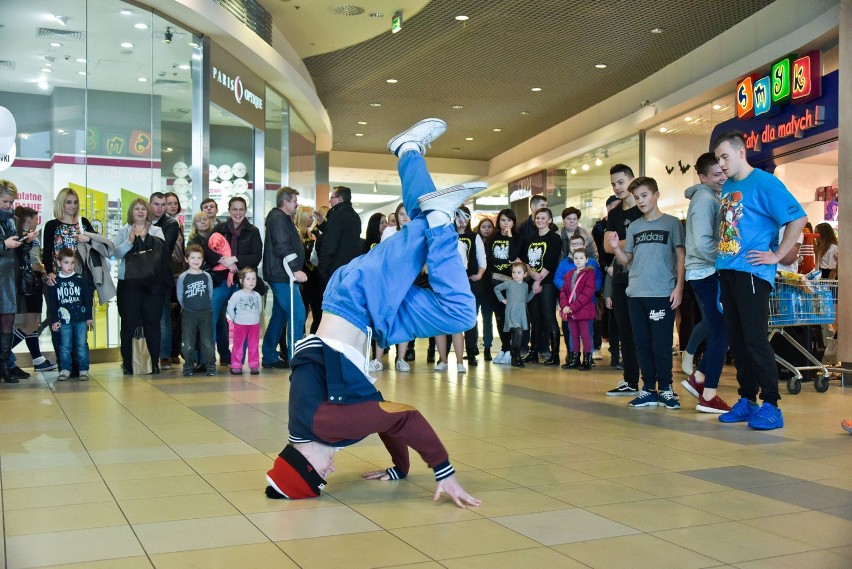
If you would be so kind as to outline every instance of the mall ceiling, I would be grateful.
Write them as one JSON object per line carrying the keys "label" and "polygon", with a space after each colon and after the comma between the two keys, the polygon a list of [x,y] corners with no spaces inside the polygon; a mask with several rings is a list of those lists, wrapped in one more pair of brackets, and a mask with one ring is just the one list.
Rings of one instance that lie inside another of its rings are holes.
{"label": "mall ceiling", "polygon": [[[328,33],[321,22],[313,29],[316,40],[300,51],[333,124],[335,151],[383,153],[388,139],[413,121],[429,116],[443,117],[449,124],[448,132],[436,142],[429,156],[486,161],[651,75],[769,4],[772,0],[471,0],[433,0],[427,3],[415,2],[418,11],[409,17],[406,11],[401,32],[389,33],[391,13],[384,13],[385,32],[347,47],[335,48],[340,32]],[[344,4],[328,0],[310,0],[311,11],[325,14],[328,25],[339,31],[341,20],[355,38],[376,26],[373,4],[390,4],[362,0]],[[299,17],[298,0],[267,0],[276,25],[285,33],[305,24]]]}

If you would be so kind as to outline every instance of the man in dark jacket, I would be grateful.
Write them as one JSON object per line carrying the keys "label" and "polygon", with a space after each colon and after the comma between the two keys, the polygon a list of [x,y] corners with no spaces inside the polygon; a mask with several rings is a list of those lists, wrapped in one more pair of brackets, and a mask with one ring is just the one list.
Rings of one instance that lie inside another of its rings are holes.
{"label": "man in dark jacket", "polygon": [[339,186],[335,187],[330,197],[331,208],[328,213],[326,221],[321,224],[319,228],[322,233],[322,238],[318,245],[318,268],[323,292],[333,273],[339,268],[361,254],[361,219],[354,209],[351,202],[351,189],[344,186]]}
{"label": "man in dark jacket", "polygon": [[[307,276],[302,270],[305,263],[303,243],[292,218],[298,206],[297,199],[299,192],[291,187],[283,187],[278,190],[276,198],[276,208],[272,209],[266,219],[263,262],[264,277],[273,293],[274,303],[272,314],[265,333],[262,346],[262,366],[267,367],[288,367],[285,363],[279,359],[277,350],[279,341],[288,319],[291,327],[288,342],[288,351],[291,358],[295,342],[303,338],[306,315],[305,308],[298,284],[307,281]],[[290,278],[282,263],[287,262],[295,278],[295,282],[290,283]],[[288,261],[284,260],[291,255],[295,256]]]}
{"label": "man in dark jacket", "polygon": [[[175,279],[171,269],[171,257],[181,233],[179,222],[166,213],[167,197],[161,192],[156,192],[151,195],[150,202],[152,213],[152,225],[160,228],[163,232],[166,250],[169,262],[163,273],[164,296],[170,300],[174,291]],[[160,368],[164,370],[171,369],[172,334],[171,317],[171,306],[168,300],[163,305],[160,326],[161,330],[160,353]]]}

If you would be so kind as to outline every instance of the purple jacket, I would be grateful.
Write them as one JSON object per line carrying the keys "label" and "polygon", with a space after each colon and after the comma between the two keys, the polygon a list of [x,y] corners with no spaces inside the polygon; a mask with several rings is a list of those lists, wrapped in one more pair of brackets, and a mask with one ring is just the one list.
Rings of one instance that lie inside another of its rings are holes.
{"label": "purple jacket", "polygon": [[570,299],[572,290],[572,278],[577,269],[573,269],[565,275],[559,301],[560,309],[568,306],[571,310],[571,314],[566,316],[559,310],[563,320],[593,320],[596,316],[596,304],[594,300],[595,288],[595,274],[593,269],[587,266],[579,274],[574,297]]}

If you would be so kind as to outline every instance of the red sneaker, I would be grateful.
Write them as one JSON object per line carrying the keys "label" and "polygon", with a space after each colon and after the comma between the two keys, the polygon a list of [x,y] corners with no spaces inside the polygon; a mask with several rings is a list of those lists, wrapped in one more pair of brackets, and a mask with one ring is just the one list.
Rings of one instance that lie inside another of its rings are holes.
{"label": "red sneaker", "polygon": [[721,414],[725,413],[731,410],[731,407],[717,395],[713,397],[710,401],[706,401],[701,394],[698,400],[696,408],[697,411],[706,413]]}
{"label": "red sneaker", "polygon": [[852,421],[848,420],[845,420],[841,421],[841,427],[846,431],[850,433],[852,433]]}
{"label": "red sneaker", "polygon": [[695,378],[695,374],[691,374],[687,379],[681,382],[682,386],[692,395],[698,399],[703,393],[704,387],[704,383],[698,383]]}

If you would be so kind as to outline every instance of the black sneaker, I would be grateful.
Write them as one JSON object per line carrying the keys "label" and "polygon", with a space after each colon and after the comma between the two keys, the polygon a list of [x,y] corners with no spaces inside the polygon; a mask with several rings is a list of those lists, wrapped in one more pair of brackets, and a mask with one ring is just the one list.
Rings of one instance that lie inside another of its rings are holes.
{"label": "black sneaker", "polygon": [[17,379],[26,379],[31,377],[29,373],[26,372],[16,365],[9,370],[11,377]]}
{"label": "black sneaker", "polygon": [[216,374],[216,370],[214,366],[211,366],[206,369],[206,371],[205,375],[209,377],[211,376],[215,376]]}
{"label": "black sneaker", "polygon": [[284,369],[290,368],[288,362],[278,359],[277,361],[269,362],[263,362],[262,365],[263,368]]}
{"label": "black sneaker", "polygon": [[606,396],[616,397],[619,396],[628,396],[635,397],[638,393],[637,389],[630,386],[627,382],[622,380],[616,386],[616,387],[606,392]]}
{"label": "black sneaker", "polygon": [[206,371],[207,367],[204,363],[200,363],[196,364],[192,371],[195,373],[203,373]]}
{"label": "black sneaker", "polygon": [[184,369],[183,373],[183,377],[192,377],[194,374],[194,369],[190,368],[188,369]]}

